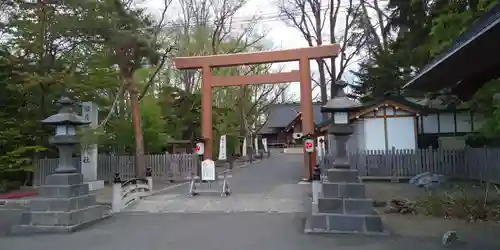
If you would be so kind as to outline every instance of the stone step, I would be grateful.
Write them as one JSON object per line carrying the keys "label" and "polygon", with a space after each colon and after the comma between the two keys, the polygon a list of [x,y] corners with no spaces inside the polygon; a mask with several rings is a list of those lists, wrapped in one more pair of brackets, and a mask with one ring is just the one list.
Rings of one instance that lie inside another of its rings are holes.
{"label": "stone step", "polygon": [[46,177],[46,185],[69,185],[82,184],[83,182],[83,175],[80,173],[62,173],[60,174],[53,174]]}
{"label": "stone step", "polygon": [[323,213],[346,214],[360,214],[371,215],[375,213],[373,206],[373,200],[365,198],[328,198],[320,197],[318,200],[318,212]]}
{"label": "stone step", "polygon": [[354,169],[342,169],[335,168],[331,169],[328,169],[326,175],[327,173],[327,179],[329,182],[333,182],[337,183],[342,182],[354,183],[359,182],[358,170]]}
{"label": "stone step", "polygon": [[63,211],[30,211],[23,214],[21,221],[22,226],[23,225],[65,226],[75,225],[100,218],[106,211],[105,207],[100,205],[94,205],[81,209],[67,212]]}
{"label": "stone step", "polygon": [[35,198],[30,201],[30,211],[45,211],[64,212],[68,212],[85,208],[96,204],[96,200],[95,195],[86,195],[78,196],[70,198],[45,198],[41,197],[39,198]]}
{"label": "stone step", "polygon": [[314,213],[307,218],[305,226],[305,233],[314,234],[312,233],[353,234],[380,235],[388,235],[388,232],[384,230],[384,227],[380,216],[376,215],[357,215],[335,214],[330,214]]}
{"label": "stone step", "polygon": [[351,165],[351,163],[347,160],[337,159],[339,160],[335,160],[332,164],[332,168],[341,169],[350,169]]}
{"label": "stone step", "polygon": [[366,198],[365,184],[361,183],[338,183],[326,181],[322,183],[322,197],[329,198]]}
{"label": "stone step", "polygon": [[[80,218],[77,218],[77,216],[73,216],[73,222],[79,222],[75,224],[62,225],[66,223],[54,225],[46,224],[41,225],[32,223],[31,218],[33,214],[37,214],[36,212],[29,214],[31,216],[25,217],[22,224],[13,226],[9,233],[13,235],[26,235],[38,233],[70,233],[80,229],[84,227],[89,226],[104,219],[111,217],[111,213],[109,207],[102,206],[96,205],[98,206],[93,206],[87,209],[83,209],[87,212],[84,212],[85,215],[79,214]],[[38,213],[42,214],[43,212]]]}
{"label": "stone step", "polygon": [[85,195],[89,193],[89,186],[86,184],[77,184],[73,185],[44,185],[37,188],[38,194],[39,192],[39,197],[56,198],[66,198]]}
{"label": "stone step", "polygon": [[10,233],[11,227],[19,224],[21,220],[22,214],[28,210],[28,207],[25,200],[0,200],[0,237],[6,234]]}

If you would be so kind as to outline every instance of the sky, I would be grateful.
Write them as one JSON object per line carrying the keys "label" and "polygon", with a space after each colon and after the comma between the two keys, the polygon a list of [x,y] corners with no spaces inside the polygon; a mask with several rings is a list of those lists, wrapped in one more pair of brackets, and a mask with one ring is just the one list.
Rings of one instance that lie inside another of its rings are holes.
{"label": "sky", "polygon": [[[276,49],[290,49],[295,48],[308,47],[308,44],[297,29],[284,22],[278,15],[279,11],[276,0],[247,0],[246,5],[236,13],[235,22],[245,24],[245,20],[248,20],[255,16],[260,16],[257,26],[259,30],[264,31],[266,35],[265,39]],[[147,7],[153,14],[160,15],[164,8],[164,0],[142,0],[142,5]],[[287,90],[287,96],[299,101],[300,89],[299,83],[292,83]],[[177,1],[173,0],[167,12],[169,17],[173,18],[180,13],[180,8]],[[283,67],[284,71],[298,70],[298,62],[293,62],[279,65],[274,65],[276,69]],[[317,66],[316,62],[311,61],[311,72],[317,71]],[[338,24],[341,28],[345,19],[340,14]],[[344,78],[349,81],[354,79],[352,75],[345,74]],[[313,98],[319,92],[319,88],[316,88],[313,93]],[[328,6],[326,0],[322,6]],[[328,39],[323,42],[328,45]],[[354,64],[351,68],[353,69],[357,66]]]}

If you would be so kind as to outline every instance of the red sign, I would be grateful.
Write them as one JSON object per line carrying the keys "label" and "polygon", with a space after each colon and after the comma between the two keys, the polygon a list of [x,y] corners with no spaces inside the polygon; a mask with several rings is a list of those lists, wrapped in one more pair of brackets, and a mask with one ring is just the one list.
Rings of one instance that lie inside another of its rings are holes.
{"label": "red sign", "polygon": [[314,150],[314,141],[312,139],[308,139],[306,140],[305,140],[304,144],[304,148],[307,153],[312,153]]}
{"label": "red sign", "polygon": [[198,155],[203,155],[204,153],[204,144],[201,142],[197,142],[199,143],[196,143],[195,149],[195,153]]}

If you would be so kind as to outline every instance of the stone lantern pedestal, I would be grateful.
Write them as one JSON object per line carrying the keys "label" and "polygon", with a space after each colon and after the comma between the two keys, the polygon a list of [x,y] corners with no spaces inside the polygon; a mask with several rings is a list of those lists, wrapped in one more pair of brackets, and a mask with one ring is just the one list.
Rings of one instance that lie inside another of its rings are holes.
{"label": "stone lantern pedestal", "polygon": [[96,204],[96,200],[94,195],[89,194],[89,188],[87,184],[83,183],[83,177],[73,165],[72,156],[72,152],[74,145],[79,144],[79,140],[76,134],[76,127],[89,123],[84,118],[73,113],[71,109],[73,102],[68,98],[63,97],[57,102],[62,106],[60,112],[42,121],[42,123],[56,125],[56,135],[50,139],[51,144],[55,145],[59,150],[59,160],[58,165],[53,174],[47,176],[46,183],[38,188],[39,196],[31,200],[29,205],[30,210],[22,215],[21,225],[17,225],[12,228],[11,233],[16,234],[47,233],[67,233],[72,232],[84,226],[104,218],[109,217],[109,208]]}
{"label": "stone lantern pedestal", "polygon": [[347,142],[350,135],[354,132],[352,126],[349,122],[349,112],[355,111],[360,105],[344,95],[344,93],[341,88],[336,97],[330,100],[326,105],[322,107],[322,112],[331,112],[333,123],[330,127],[328,132],[334,136],[336,152],[332,166],[323,166],[322,173],[324,175],[321,179],[321,193],[318,195],[317,202],[313,202],[312,209],[312,213],[306,221],[305,230],[306,233],[329,233],[383,235],[387,233],[384,229],[380,216],[376,212],[373,207],[373,201],[366,197],[365,186],[360,180],[356,169],[351,169],[347,152]]}

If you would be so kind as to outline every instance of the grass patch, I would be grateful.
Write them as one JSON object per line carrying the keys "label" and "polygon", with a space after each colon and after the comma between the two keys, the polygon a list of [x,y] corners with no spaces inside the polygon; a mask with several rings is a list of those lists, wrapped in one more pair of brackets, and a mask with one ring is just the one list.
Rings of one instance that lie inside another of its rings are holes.
{"label": "grass patch", "polygon": [[483,184],[462,183],[460,184],[454,184],[447,187],[432,191],[426,191],[425,194],[414,201],[410,201],[405,199],[394,199],[387,202],[385,212],[389,213],[418,214],[446,218],[452,218],[461,219],[469,221],[485,221],[487,220],[500,221],[500,190],[496,185],[483,183]]}

